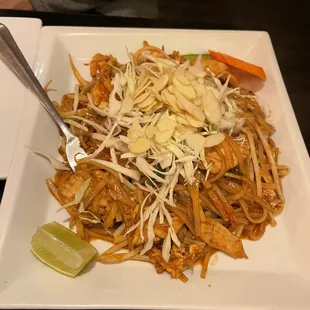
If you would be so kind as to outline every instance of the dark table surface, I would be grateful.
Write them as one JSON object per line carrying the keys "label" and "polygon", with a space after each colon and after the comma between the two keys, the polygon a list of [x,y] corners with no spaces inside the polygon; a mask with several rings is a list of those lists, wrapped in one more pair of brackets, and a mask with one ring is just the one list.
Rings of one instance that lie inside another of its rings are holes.
{"label": "dark table surface", "polygon": [[[196,0],[158,0],[159,12],[157,20],[146,19],[114,17],[86,14],[66,14],[0,10],[0,16],[33,17],[40,18],[44,25],[122,27],[178,28],[257,30],[269,31],[280,67],[296,116],[309,152],[310,149],[310,100],[309,91],[310,85],[309,81],[310,63],[310,21],[306,7],[306,1],[295,1],[287,4],[282,1],[266,0],[257,1],[239,0],[234,1]],[[4,181],[0,181],[0,200],[5,183]]]}

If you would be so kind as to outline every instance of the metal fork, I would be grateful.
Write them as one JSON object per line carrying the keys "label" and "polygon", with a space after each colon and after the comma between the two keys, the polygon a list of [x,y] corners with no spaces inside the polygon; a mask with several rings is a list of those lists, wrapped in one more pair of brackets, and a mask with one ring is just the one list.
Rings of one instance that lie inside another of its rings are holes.
{"label": "metal fork", "polygon": [[74,171],[77,164],[76,161],[87,156],[84,150],[80,146],[80,141],[68,128],[58,113],[38,80],[31,69],[10,32],[6,26],[0,23],[0,57],[7,66],[17,77],[37,98],[49,114],[60,129],[66,138],[66,153],[68,162],[72,170]]}

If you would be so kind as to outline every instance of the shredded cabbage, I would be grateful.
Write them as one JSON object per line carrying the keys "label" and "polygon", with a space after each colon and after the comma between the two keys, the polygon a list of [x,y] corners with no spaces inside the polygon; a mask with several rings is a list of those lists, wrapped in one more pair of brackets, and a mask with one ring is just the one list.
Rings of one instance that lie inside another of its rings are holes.
{"label": "shredded cabbage", "polygon": [[107,134],[108,132],[105,128],[94,122],[90,120],[83,117],[77,116],[72,116],[68,117],[71,119],[75,119],[80,120],[96,129],[97,131],[102,132]]}
{"label": "shredded cabbage", "polygon": [[124,167],[118,164],[113,163],[108,161],[96,159],[91,159],[90,162],[92,162],[96,163],[100,165],[104,168],[105,167],[107,167],[116,171],[124,175],[125,175],[134,180],[139,181],[140,179],[141,173],[136,170],[132,170]]}
{"label": "shredded cabbage", "polygon": [[147,236],[148,239],[143,248],[140,254],[143,255],[150,250],[153,246],[153,244],[155,236],[153,228],[156,220],[159,209],[157,206],[150,216],[148,223]]}
{"label": "shredded cabbage", "polygon": [[87,97],[89,101],[90,105],[91,108],[98,114],[105,117],[106,115],[107,117],[108,113],[107,109],[101,109],[95,106],[94,104],[90,93],[87,93]]}
{"label": "shredded cabbage", "polygon": [[76,112],[78,107],[79,101],[79,86],[80,85],[76,84],[74,90],[74,98],[73,107],[73,111]]}
{"label": "shredded cabbage", "polygon": [[81,201],[80,204],[79,208],[79,212],[80,214],[82,213],[86,214],[86,213],[91,215],[94,219],[91,219],[84,217],[80,215],[79,214],[79,218],[83,220],[88,221],[91,223],[95,224],[97,223],[101,223],[101,221],[96,215],[89,211],[87,211],[85,210],[83,201]]}
{"label": "shredded cabbage", "polygon": [[163,183],[167,183],[167,180],[164,179],[157,174],[161,174],[161,172],[157,170],[151,165],[142,157],[141,156],[137,156],[136,161],[136,165],[139,170],[144,174],[150,178],[154,179],[159,182]]}
{"label": "shredded cabbage", "polygon": [[88,128],[86,126],[82,125],[75,121],[71,119],[64,119],[64,122],[75,127],[85,131],[88,132]]}
{"label": "shredded cabbage", "polygon": [[56,159],[52,156],[46,153],[41,151],[35,150],[36,151],[31,151],[35,154],[43,157],[49,160],[53,167],[57,170],[64,170],[68,171],[72,170],[70,168],[65,166],[64,163]]}
{"label": "shredded cabbage", "polygon": [[169,262],[171,247],[171,228],[169,227],[167,235],[163,242],[162,249],[162,256],[164,260],[168,263]]}
{"label": "shredded cabbage", "polygon": [[73,201],[64,205],[57,210],[57,212],[61,211],[61,210],[70,206],[76,205],[80,203],[84,196],[90,184],[91,180],[91,178],[90,178],[85,181],[84,181],[79,190],[75,193],[75,197]]}

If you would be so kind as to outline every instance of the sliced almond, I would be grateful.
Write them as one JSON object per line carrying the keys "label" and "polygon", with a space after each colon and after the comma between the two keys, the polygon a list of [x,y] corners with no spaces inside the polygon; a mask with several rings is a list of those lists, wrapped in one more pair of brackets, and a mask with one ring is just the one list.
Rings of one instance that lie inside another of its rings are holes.
{"label": "sliced almond", "polygon": [[187,69],[190,63],[191,62],[187,61],[177,67],[173,73],[173,78],[180,76],[185,76],[185,74],[187,71]]}
{"label": "sliced almond", "polygon": [[152,139],[156,133],[157,132],[157,128],[153,126],[150,126],[146,128],[146,133],[145,131],[147,138]]}
{"label": "sliced almond", "polygon": [[148,105],[148,106],[141,109],[142,112],[148,112],[153,111],[155,106],[158,104],[156,100],[154,100],[152,104]]}
{"label": "sliced almond", "polygon": [[[178,100],[178,98],[176,98],[176,102],[179,109],[180,111],[181,109],[181,113],[184,113],[185,109],[184,105],[183,105],[182,101]],[[180,94],[177,90],[175,91],[178,92]]]}
{"label": "sliced almond", "polygon": [[166,104],[170,106],[175,112],[181,112],[181,109],[178,107],[176,98],[175,96],[170,94],[170,92],[166,89],[164,89],[161,94],[162,96],[162,98]]}
{"label": "sliced almond", "polygon": [[190,80],[185,77],[186,76],[180,75],[178,76],[176,76],[176,78],[182,85],[187,86],[191,85],[191,84]]}
{"label": "sliced almond", "polygon": [[150,124],[150,126],[155,126],[155,125],[160,118],[161,114],[162,113],[156,113],[153,117],[152,115],[152,120]]}
{"label": "sliced almond", "polygon": [[133,97],[135,99],[141,95],[145,90],[148,87],[152,84],[152,80],[151,82],[149,79],[150,78],[145,79],[144,84],[141,84],[136,90]]}
{"label": "sliced almond", "polygon": [[178,91],[183,95],[189,99],[195,99],[196,97],[196,92],[193,86],[192,85],[186,86],[180,83],[178,79],[176,78],[177,77],[173,78],[173,84]]}
{"label": "sliced almond", "polygon": [[134,154],[144,153],[145,152],[151,147],[151,143],[149,139],[144,137],[143,138],[139,138],[136,140],[130,143],[129,143],[128,147],[130,152]]}
{"label": "sliced almond", "polygon": [[162,108],[163,106],[163,102],[156,102],[156,104],[151,108],[152,112],[154,112]]}
{"label": "sliced almond", "polygon": [[179,107],[175,101],[174,105],[172,102],[170,105],[170,106],[173,110],[175,113],[182,113],[183,112]]}
{"label": "sliced almond", "polygon": [[141,69],[141,72],[137,80],[137,82],[138,86],[142,85],[147,82],[147,72],[144,68],[142,71]]}
{"label": "sliced almond", "polygon": [[196,156],[198,156],[200,152],[203,148],[205,144],[206,140],[206,138],[201,135],[197,133],[193,133],[195,134],[189,134],[186,139],[186,143],[188,147],[189,147],[193,150],[194,150]]}
{"label": "sliced almond", "polygon": [[134,100],[134,104],[138,104],[142,102],[151,95],[147,92],[144,92],[144,93],[140,95],[141,96],[135,98]]}
{"label": "sliced almond", "polygon": [[200,85],[204,85],[204,78],[198,78],[197,81],[198,81]]}
{"label": "sliced almond", "polygon": [[216,98],[217,99],[221,98],[220,97],[220,93],[216,88],[209,86],[205,86],[205,89],[208,90],[212,91],[212,92]]}
{"label": "sliced almond", "polygon": [[155,97],[151,95],[152,96],[147,97],[144,101],[138,104],[138,107],[141,109],[146,107],[154,103],[155,99]]}
{"label": "sliced almond", "polygon": [[185,77],[189,80],[191,81],[196,80],[196,76],[192,75],[188,70],[186,73],[185,71]]}
{"label": "sliced almond", "polygon": [[174,94],[175,87],[173,85],[169,85],[168,88],[169,93],[172,95]]}
{"label": "sliced almond", "polygon": [[225,140],[225,135],[223,133],[220,133],[212,135],[206,137],[205,145],[203,146],[208,147],[212,147],[217,145],[221,143]]}
{"label": "sliced almond", "polygon": [[203,98],[199,97],[195,99],[194,98],[193,103],[196,105],[194,106],[200,107],[202,104],[202,99]]}
{"label": "sliced almond", "polygon": [[172,130],[168,130],[163,132],[156,132],[155,136],[155,140],[158,144],[163,145],[167,143],[173,135],[174,133],[174,129],[170,129]]}
{"label": "sliced almond", "polygon": [[176,122],[177,122],[177,119],[175,114],[172,114],[168,116],[168,119],[172,120]]}
{"label": "sliced almond", "polygon": [[180,76],[184,76],[185,74],[185,69],[186,69],[184,65],[181,65],[177,67],[173,74],[173,77]]}
{"label": "sliced almond", "polygon": [[197,94],[197,97],[202,97],[202,96],[206,91],[205,87],[201,85],[198,83],[195,85],[194,84],[194,88]]}
{"label": "sliced almond", "polygon": [[175,94],[178,101],[177,102],[182,105],[184,110],[186,110],[189,114],[193,115],[196,119],[204,123],[205,117],[201,110],[192,103],[185,98],[183,96],[180,92],[176,91],[175,90]]}
{"label": "sliced almond", "polygon": [[202,99],[202,107],[205,115],[208,121],[212,124],[216,124],[220,122],[222,116],[220,104],[214,95],[212,91],[208,90],[203,94]]}
{"label": "sliced almond", "polygon": [[161,96],[157,90],[153,88],[149,88],[147,91],[149,94],[154,96],[158,101],[162,101],[162,100]]}
{"label": "sliced almond", "polygon": [[177,131],[181,134],[192,134],[196,132],[196,129],[191,126],[180,124],[178,124],[176,128]]}
{"label": "sliced almond", "polygon": [[190,74],[198,78],[204,78],[206,76],[206,72],[205,72],[194,66],[189,66],[188,71]]}
{"label": "sliced almond", "polygon": [[192,126],[196,128],[204,127],[205,126],[205,122],[200,121],[195,118],[191,115],[187,113],[186,112],[185,116],[188,123]]}
{"label": "sliced almond", "polygon": [[162,96],[164,104],[165,104],[170,111],[175,113],[176,112],[177,112],[171,104],[166,100],[164,96]]}
{"label": "sliced almond", "polygon": [[167,74],[165,74],[161,76],[154,85],[153,88],[154,89],[158,92],[159,92],[164,89],[167,84],[169,79],[169,75]]}
{"label": "sliced almond", "polygon": [[121,105],[120,113],[123,114],[129,113],[132,109],[134,105],[134,102],[131,96],[126,97],[122,102]]}
{"label": "sliced almond", "polygon": [[127,133],[127,137],[133,140],[137,139],[139,136],[142,130],[142,128],[138,120],[139,119],[135,119],[135,120],[132,125],[128,130]]}
{"label": "sliced almond", "polygon": [[170,115],[168,110],[165,110],[162,114],[161,112],[160,120],[162,120],[169,117],[169,115]]}
{"label": "sliced almond", "polygon": [[226,107],[225,103],[221,102],[223,103],[220,104],[222,116],[226,111]]}
{"label": "sliced almond", "polygon": [[188,121],[186,119],[185,114],[178,114],[177,117],[177,121],[181,124],[185,125],[189,125]]}
{"label": "sliced almond", "polygon": [[168,130],[175,129],[175,128],[177,124],[175,121],[168,118],[164,118],[166,119],[159,120],[157,123],[156,127],[158,128],[159,132],[163,132]]}
{"label": "sliced almond", "polygon": [[172,82],[173,74],[171,70],[167,70],[166,73],[168,74],[169,78],[167,83],[167,87],[168,86],[172,85]]}
{"label": "sliced almond", "polygon": [[200,85],[198,81],[197,80],[197,79],[193,80],[192,79],[191,83],[194,88],[196,85]]}

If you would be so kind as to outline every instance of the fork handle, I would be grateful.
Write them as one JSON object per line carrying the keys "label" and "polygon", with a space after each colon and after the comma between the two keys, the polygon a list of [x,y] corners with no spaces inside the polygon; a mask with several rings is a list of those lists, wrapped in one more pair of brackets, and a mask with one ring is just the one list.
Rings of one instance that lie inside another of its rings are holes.
{"label": "fork handle", "polygon": [[68,141],[68,139],[73,136],[73,135],[68,128],[58,113],[38,80],[34,74],[10,32],[6,26],[0,23],[0,55],[2,60],[8,67],[27,88],[34,94],[45,109],[50,115],[54,121],[66,137]]}

